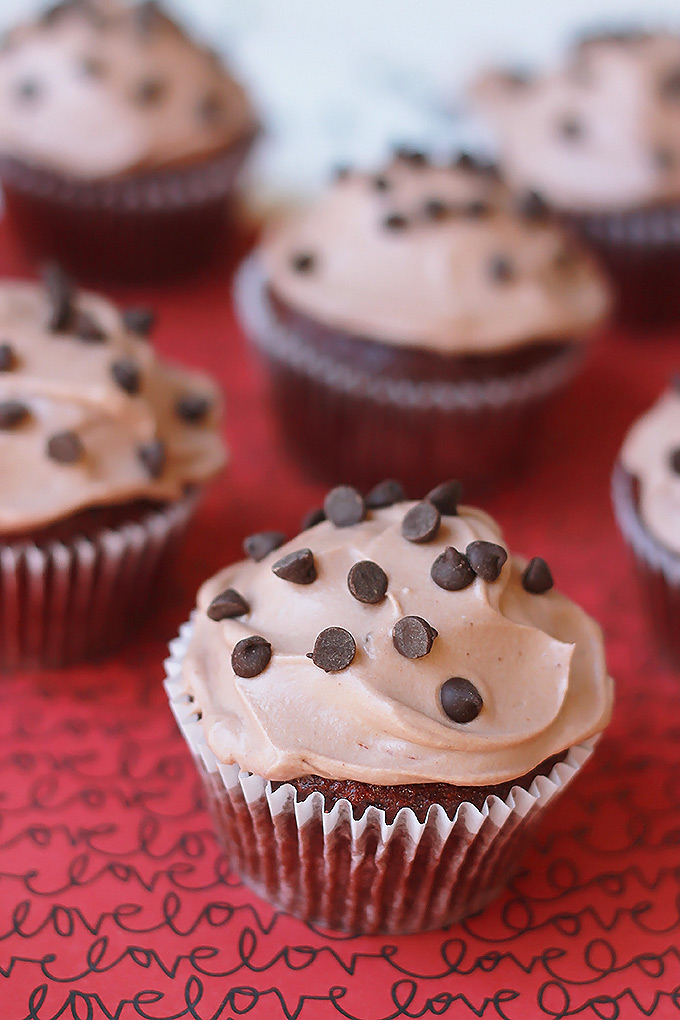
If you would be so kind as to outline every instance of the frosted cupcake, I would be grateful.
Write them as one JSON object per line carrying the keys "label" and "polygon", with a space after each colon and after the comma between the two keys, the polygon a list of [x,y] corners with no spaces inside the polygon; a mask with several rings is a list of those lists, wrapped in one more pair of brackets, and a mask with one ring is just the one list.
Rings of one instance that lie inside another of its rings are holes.
{"label": "frosted cupcake", "polygon": [[415,493],[451,474],[476,487],[492,484],[524,462],[538,412],[571,378],[592,335],[608,312],[608,288],[591,259],[571,244],[534,195],[513,198],[494,170],[463,155],[448,166],[433,165],[422,154],[403,149],[379,175],[344,171],[313,206],[272,228],[238,275],[236,297],[242,323],[268,363],[276,412],[288,447],[310,472],[334,482],[345,478],[365,488],[385,474],[397,475]]}
{"label": "frosted cupcake", "polygon": [[153,1],[132,5],[116,0],[68,0],[47,9],[39,19],[18,26],[6,35],[0,57],[0,177],[11,223],[33,252],[58,258],[82,274],[136,280],[192,267],[210,255],[226,230],[227,198],[233,193],[236,177],[256,133],[255,115],[245,94],[213,53],[196,43]]}
{"label": "frosted cupcake", "polygon": [[571,49],[563,66],[547,74],[532,76],[498,73],[486,75],[477,82],[474,93],[481,111],[486,114],[497,132],[503,161],[512,186],[534,189],[580,231],[601,256],[617,284],[619,311],[624,319],[650,324],[679,318],[680,302],[677,285],[680,261],[680,35],[633,31],[587,36]]}
{"label": "frosted cupcake", "polygon": [[258,893],[307,921],[358,933],[415,931],[448,924],[480,908],[503,887],[545,806],[573,779],[610,717],[612,694],[599,627],[578,607],[555,590],[548,565],[537,556],[528,562],[509,554],[496,523],[480,510],[458,505],[458,484],[439,485],[422,503],[406,502],[397,483],[380,484],[364,501],[356,490],[343,485],[327,494],[322,521],[288,542],[277,531],[251,536],[244,545],[251,559],[224,569],[201,587],[196,612],[171,647],[167,685],[172,707],[202,775],[219,834],[231,863]]}
{"label": "frosted cupcake", "polygon": [[202,485],[222,467],[225,453],[217,429],[220,401],[216,387],[208,378],[159,361],[147,339],[152,315],[139,307],[121,313],[107,301],[92,294],[77,294],[58,270],[49,271],[44,285],[14,281],[0,283],[0,469],[3,481],[0,491],[0,669],[37,665],[60,665],[101,654],[120,643],[147,614],[161,579],[192,515]]}

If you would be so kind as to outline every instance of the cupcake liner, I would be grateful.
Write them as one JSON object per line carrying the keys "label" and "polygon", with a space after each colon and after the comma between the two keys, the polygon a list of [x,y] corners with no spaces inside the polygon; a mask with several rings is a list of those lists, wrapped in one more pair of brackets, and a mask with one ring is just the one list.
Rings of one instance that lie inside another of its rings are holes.
{"label": "cupcake liner", "polygon": [[368,487],[389,474],[399,478],[415,492],[437,483],[443,477],[457,476],[475,490],[486,489],[505,474],[514,474],[525,459],[537,416],[550,396],[565,385],[580,366],[584,346],[567,339],[549,360],[517,373],[459,381],[416,381],[371,373],[322,352],[276,319],[268,298],[266,281],[256,255],[248,256],[235,278],[234,298],[241,323],[268,364],[273,400],[288,449],[313,475],[327,482],[350,482]]}
{"label": "cupcake liner", "polygon": [[77,537],[70,541],[52,541],[38,545],[27,540],[0,544],[0,671],[43,666],[58,667],[96,657],[124,642],[144,619],[169,560],[179,544],[197,504],[199,493],[194,490],[173,504],[116,528],[104,528],[93,537]]}
{"label": "cupcake liner", "polygon": [[634,480],[620,463],[613,470],[611,489],[613,508],[618,525],[634,556],[636,571],[653,630],[663,651],[676,667],[680,667],[680,557],[667,549],[647,531],[639,515],[634,492]]}
{"label": "cupcake liner", "polygon": [[229,215],[228,197],[233,194],[239,172],[253,142],[254,133],[212,157],[188,166],[132,174],[126,177],[103,180],[79,180],[0,154],[0,175],[9,222],[21,240],[36,256],[56,258],[84,279],[112,277],[123,280],[150,280],[185,271],[206,261],[224,235]]}
{"label": "cupcake liner", "polygon": [[318,791],[301,801],[291,783],[275,788],[263,778],[219,762],[206,744],[201,720],[183,686],[180,669],[194,627],[191,620],[181,627],[179,637],[170,643],[165,685],[173,712],[203,780],[207,802],[230,862],[255,892],[305,921],[358,934],[382,933],[401,934],[443,926],[479,910],[504,887],[542,811],[589,759],[596,737],[570,749],[564,761],[554,765],[548,776],[538,776],[527,790],[515,786],[505,800],[490,795],[480,809],[464,801],[451,820],[440,805],[432,805],[421,823],[411,809],[402,807],[391,824],[386,822],[384,811],[370,806],[355,820],[350,802],[340,798],[328,812]]}

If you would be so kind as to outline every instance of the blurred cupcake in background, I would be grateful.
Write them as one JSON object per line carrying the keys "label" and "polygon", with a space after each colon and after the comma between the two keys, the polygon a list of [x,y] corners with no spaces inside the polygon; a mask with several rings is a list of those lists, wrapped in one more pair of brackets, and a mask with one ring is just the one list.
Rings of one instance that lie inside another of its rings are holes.
{"label": "blurred cupcake in background", "polygon": [[235,294],[242,324],[268,363],[275,406],[288,447],[314,476],[368,487],[385,474],[400,477],[411,491],[424,491],[443,476],[456,476],[474,488],[488,487],[523,464],[538,411],[568,382],[609,306],[608,287],[594,262],[569,240],[534,193],[513,196],[498,177],[497,169],[463,154],[448,165],[435,165],[421,153],[403,148],[383,170],[375,174],[341,170],[333,183],[311,207],[270,228],[261,245],[239,270]]}
{"label": "blurred cupcake in background", "polygon": [[226,455],[218,431],[220,396],[211,379],[159,361],[147,339],[152,320],[149,312],[135,307],[121,313],[101,297],[74,291],[58,268],[46,274],[45,286],[19,281],[0,282],[0,626],[0,671],[38,665],[57,666],[96,656],[122,643],[148,614],[165,573],[196,506],[201,486],[222,467]]}
{"label": "blurred cupcake in background", "polygon": [[600,255],[616,283],[619,317],[633,324],[659,324],[680,319],[680,111],[680,35],[627,31],[587,35],[574,45],[561,69],[535,76],[503,72],[485,73],[473,87],[474,101],[496,130],[503,164],[513,187],[534,189],[584,236]]}
{"label": "blurred cupcake in background", "polygon": [[676,382],[660,398],[654,406],[633,424],[624,441],[613,475],[612,491],[615,514],[622,532],[634,555],[638,574],[654,631],[664,652],[676,667],[680,669],[680,383]]}
{"label": "blurred cupcake in background", "polygon": [[213,253],[227,227],[228,205],[240,169],[257,133],[256,119],[248,98],[213,53],[192,40],[153,0],[132,5],[115,0],[65,0],[6,34],[0,56],[0,175],[8,215],[15,230],[34,254],[53,256],[88,278],[149,279],[195,267]]}

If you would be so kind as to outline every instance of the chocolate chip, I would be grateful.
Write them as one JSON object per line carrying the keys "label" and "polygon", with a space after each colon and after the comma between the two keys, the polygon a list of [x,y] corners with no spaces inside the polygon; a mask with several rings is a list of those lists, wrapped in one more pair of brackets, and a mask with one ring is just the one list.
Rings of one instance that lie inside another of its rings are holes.
{"label": "chocolate chip", "polygon": [[659,89],[662,98],[669,100],[676,100],[680,99],[680,67],[675,67],[668,71],[660,78]]}
{"label": "chocolate chip", "polygon": [[324,503],[324,510],[327,518],[337,527],[348,527],[360,523],[365,517],[365,504],[359,492],[351,486],[342,485],[334,488],[327,494]]}
{"label": "chocolate chip", "polygon": [[162,475],[165,467],[166,459],[166,448],[163,441],[157,439],[140,445],[138,448],[138,457],[152,479],[157,479]]}
{"label": "chocolate chip", "polygon": [[672,471],[677,474],[680,474],[680,446],[672,450],[669,456],[669,463]]}
{"label": "chocolate chip", "polygon": [[313,508],[303,516],[301,523],[301,531],[307,530],[326,520],[326,516],[324,510],[321,508]]}
{"label": "chocolate chip", "polygon": [[339,627],[328,627],[319,633],[315,641],[313,652],[306,654],[311,658],[315,665],[326,672],[335,672],[343,670],[351,664],[356,654],[356,645],[352,634],[343,628]]}
{"label": "chocolate chip", "polygon": [[486,582],[493,583],[499,578],[503,566],[507,559],[507,552],[501,545],[487,541],[479,540],[471,543],[467,546],[465,555],[476,575]]}
{"label": "chocolate chip", "polygon": [[431,568],[430,574],[432,579],[440,588],[450,591],[457,591],[465,589],[475,580],[476,575],[465,555],[449,545],[435,560]]}
{"label": "chocolate chip", "polygon": [[86,56],[80,60],[79,66],[81,73],[87,77],[96,78],[101,78],[104,74],[105,66],[102,60],[94,56]]}
{"label": "chocolate chip", "polygon": [[467,203],[463,208],[463,213],[467,218],[474,219],[479,219],[487,216],[490,212],[491,208],[488,202],[478,199]]}
{"label": "chocolate chip", "polygon": [[218,622],[225,619],[229,619],[239,617],[247,614],[250,610],[250,606],[239,592],[232,588],[228,588],[219,594],[212,600],[207,609],[207,616],[212,620]]}
{"label": "chocolate chip", "polygon": [[48,440],[46,450],[49,458],[57,462],[65,464],[69,464],[77,462],[83,456],[83,445],[80,439],[74,431],[66,430],[53,434]]}
{"label": "chocolate chip", "polygon": [[541,222],[546,220],[550,214],[550,208],[539,192],[535,190],[529,190],[519,197],[517,201],[517,211],[520,216],[532,222]]}
{"label": "chocolate chip", "polygon": [[78,339],[87,343],[102,343],[107,339],[106,335],[91,313],[83,310],[75,310],[72,316],[71,329]]}
{"label": "chocolate chip", "polygon": [[657,167],[664,171],[669,171],[674,169],[677,162],[675,153],[671,150],[665,147],[658,147],[653,152],[653,159]]}
{"label": "chocolate chip", "polygon": [[431,198],[426,200],[423,206],[423,212],[426,217],[431,220],[438,221],[446,218],[450,211],[445,202],[437,198]]}
{"label": "chocolate chip", "polygon": [[532,73],[525,69],[517,68],[511,68],[502,72],[503,81],[512,88],[522,88],[528,85],[533,81],[533,77]]}
{"label": "chocolate chip", "polygon": [[133,99],[137,104],[145,106],[155,104],[161,99],[165,89],[165,85],[159,78],[149,77],[140,81],[136,86],[133,93]]}
{"label": "chocolate chip", "polygon": [[212,406],[210,399],[204,395],[200,394],[185,394],[177,399],[175,406],[175,410],[178,417],[183,421],[189,424],[199,424],[203,422],[207,416]]}
{"label": "chocolate chip", "polygon": [[425,153],[410,146],[404,145],[399,145],[394,148],[394,154],[397,159],[410,163],[413,167],[426,167],[429,163],[429,159]]}
{"label": "chocolate chip", "polygon": [[461,483],[456,480],[448,480],[434,487],[427,495],[425,499],[436,507],[442,515],[455,516],[458,512],[458,505],[462,498],[463,489]]}
{"label": "chocolate chip", "polygon": [[391,184],[388,178],[382,175],[378,175],[372,179],[372,184],[375,190],[380,191],[387,191],[391,189]]}
{"label": "chocolate chip", "polygon": [[286,537],[282,532],[276,531],[264,531],[247,536],[243,543],[243,547],[245,554],[258,563],[273,551],[280,547],[286,541]]}
{"label": "chocolate chip", "polygon": [[47,293],[47,297],[49,308],[47,327],[51,332],[62,332],[68,327],[71,317],[74,292],[71,282],[61,268],[55,263],[49,263],[42,272],[42,281]]}
{"label": "chocolate chip", "polygon": [[224,114],[224,104],[222,95],[217,92],[207,92],[200,100],[197,106],[198,119],[204,124],[209,126],[218,123],[222,118]]}
{"label": "chocolate chip", "polygon": [[466,171],[475,171],[478,167],[477,160],[469,152],[461,151],[453,158],[452,164],[454,168]]}
{"label": "chocolate chip", "polygon": [[413,506],[407,513],[402,522],[401,530],[402,536],[410,542],[419,543],[426,543],[435,537],[439,529],[441,519],[439,510],[430,501],[423,501]]}
{"label": "chocolate chip", "polygon": [[562,137],[570,141],[575,141],[581,139],[584,133],[583,124],[574,116],[564,116],[558,123],[557,128]]}
{"label": "chocolate chip", "polygon": [[12,345],[8,342],[2,342],[0,345],[0,372],[6,372],[11,370],[16,367],[16,356]]}
{"label": "chocolate chip", "polygon": [[527,592],[535,594],[540,594],[544,593],[552,588],[554,583],[551,573],[545,561],[539,557],[534,557],[528,563],[522,575],[522,585]]}
{"label": "chocolate chip", "polygon": [[352,171],[350,166],[347,164],[341,164],[334,167],[332,173],[333,178],[338,181],[346,180],[350,176]]}
{"label": "chocolate chip", "polygon": [[404,501],[406,497],[403,487],[399,482],[393,479],[386,479],[374,486],[365,497],[365,506],[370,509],[376,509],[388,507],[396,503]]}
{"label": "chocolate chip", "polygon": [[316,257],[311,253],[305,252],[301,252],[293,255],[291,259],[291,267],[295,272],[302,273],[308,273],[314,270],[316,266]]}
{"label": "chocolate chip", "polygon": [[141,374],[138,366],[132,359],[126,358],[115,361],[111,366],[111,374],[117,385],[123,390],[130,395],[135,395],[139,392],[141,380]]}
{"label": "chocolate chip", "polygon": [[17,83],[15,89],[15,93],[18,98],[23,101],[33,102],[39,97],[42,91],[40,83],[35,78],[24,78]]}
{"label": "chocolate chip", "polygon": [[258,634],[239,640],[232,651],[231,660],[232,668],[235,674],[244,678],[251,678],[261,674],[270,662],[272,651],[271,644]]}
{"label": "chocolate chip", "polygon": [[564,243],[560,248],[556,254],[554,260],[554,266],[560,270],[566,270],[571,269],[576,265],[578,258],[576,250],[570,246]]}
{"label": "chocolate chip", "polygon": [[316,566],[312,552],[309,548],[303,548],[290,553],[275,562],[272,566],[273,573],[284,580],[301,585],[308,585],[315,581],[317,576]]}
{"label": "chocolate chip", "polygon": [[388,580],[386,573],[378,564],[369,560],[363,560],[352,565],[347,576],[347,584],[350,592],[355,599],[366,604],[377,604],[384,598],[387,590]]}
{"label": "chocolate chip", "polygon": [[141,336],[148,337],[155,323],[155,313],[151,309],[140,306],[132,306],[123,310],[122,317],[125,327],[129,330]]}
{"label": "chocolate chip", "polygon": [[495,255],[489,261],[488,266],[489,274],[494,281],[501,283],[511,282],[515,275],[513,264],[510,258],[504,255]]}
{"label": "chocolate chip", "polygon": [[463,724],[473,721],[479,714],[483,707],[483,700],[474,684],[462,677],[453,677],[446,680],[442,686],[440,696],[442,707],[447,716],[456,723]]}
{"label": "chocolate chip", "polygon": [[13,428],[22,423],[29,416],[29,410],[24,404],[17,400],[10,399],[0,402],[0,430],[8,430]]}
{"label": "chocolate chip", "polygon": [[428,622],[417,616],[408,616],[402,618],[395,623],[392,635],[394,647],[403,656],[410,659],[422,658],[430,652],[434,639],[438,636],[438,632],[430,626]]}
{"label": "chocolate chip", "polygon": [[408,225],[408,221],[404,215],[397,213],[392,213],[383,218],[383,226],[390,231],[403,231]]}

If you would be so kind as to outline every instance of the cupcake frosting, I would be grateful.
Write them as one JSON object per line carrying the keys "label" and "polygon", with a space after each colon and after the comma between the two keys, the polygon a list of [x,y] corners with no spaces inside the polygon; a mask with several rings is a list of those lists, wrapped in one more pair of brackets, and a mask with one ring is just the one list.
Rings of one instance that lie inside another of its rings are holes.
{"label": "cupcake frosting", "polygon": [[[440,513],[429,503],[401,502],[368,512],[354,491],[343,488],[331,494],[331,517],[274,549],[284,538],[273,533],[253,537],[245,544],[258,559],[235,564],[213,577],[200,589],[193,633],[182,667],[183,683],[200,711],[207,742],[219,760],[281,782],[309,774],[381,784],[444,782],[459,785],[487,785],[521,777],[547,758],[602,730],[611,714],[612,687],[606,671],[601,630],[579,607],[554,590],[546,563],[510,557],[496,523],[480,510],[462,506],[455,514]],[[341,514],[332,500],[339,491]]]}
{"label": "cupcake frosting", "polygon": [[680,555],[680,391],[672,389],[664,394],[654,406],[633,425],[625,439],[621,453],[621,463],[628,473],[637,478],[639,485],[639,515],[649,533],[667,548]]}
{"label": "cupcake frosting", "polygon": [[680,197],[680,36],[667,33],[627,32],[587,37],[572,49],[564,66],[551,73],[533,76],[496,72],[482,76],[472,90],[477,104],[496,129],[507,173],[513,185],[537,189],[555,206],[576,211],[596,209],[612,210]]}
{"label": "cupcake frosting", "polygon": [[64,0],[35,21],[18,26],[5,37],[0,57],[0,152],[77,178],[92,179],[121,175],[133,171],[169,167],[212,155],[254,131],[254,115],[243,90],[227,73],[213,53],[193,42],[153,1],[129,5],[118,0]]}
{"label": "cupcake frosting", "polygon": [[224,463],[224,450],[217,429],[220,399],[211,379],[159,361],[147,339],[140,334],[150,323],[140,308],[122,314],[107,301],[92,294],[73,294],[59,274],[53,272],[47,287],[25,282],[0,283],[0,501],[0,534],[21,534],[58,521],[82,509],[100,505],[115,505],[140,499],[169,501],[181,496],[187,485],[208,480]]}
{"label": "cupcake frosting", "polygon": [[272,293],[296,310],[324,324],[349,333],[398,345],[427,348],[442,354],[486,353],[514,347],[523,343],[582,336],[603,319],[610,301],[605,283],[589,257],[573,247],[533,194],[513,199],[492,168],[463,157],[446,166],[432,164],[419,153],[401,153],[379,174],[343,172],[314,205],[271,230],[259,250]]}

